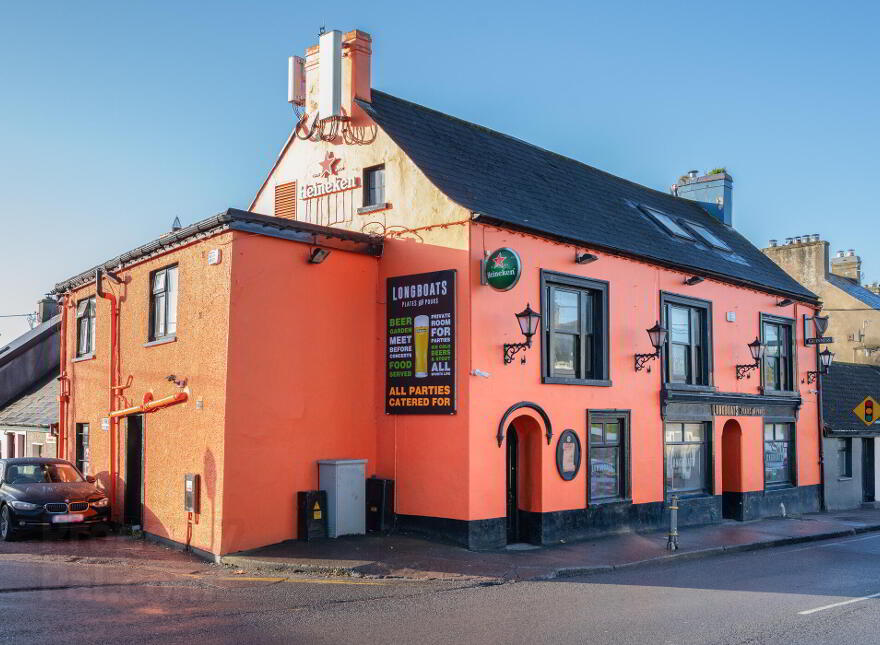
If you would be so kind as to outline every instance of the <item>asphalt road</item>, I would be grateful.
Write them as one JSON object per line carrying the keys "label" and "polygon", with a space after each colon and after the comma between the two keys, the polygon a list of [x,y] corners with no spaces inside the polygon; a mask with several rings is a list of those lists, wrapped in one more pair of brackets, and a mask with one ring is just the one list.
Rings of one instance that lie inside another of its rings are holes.
{"label": "asphalt road", "polygon": [[582,643],[717,643],[876,644],[880,640],[880,532],[857,537],[624,570],[582,578],[494,584],[469,580],[421,581],[326,578],[242,574],[120,538],[43,543],[27,542],[0,548],[0,642],[21,643],[67,642],[258,643]]}

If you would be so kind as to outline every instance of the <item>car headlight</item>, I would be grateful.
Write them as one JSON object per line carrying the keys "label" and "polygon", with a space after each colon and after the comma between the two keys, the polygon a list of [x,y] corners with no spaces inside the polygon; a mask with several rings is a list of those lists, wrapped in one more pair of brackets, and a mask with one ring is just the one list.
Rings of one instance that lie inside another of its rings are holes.
{"label": "car headlight", "polygon": [[100,499],[91,501],[91,506],[95,508],[103,508],[109,506],[109,499],[105,497]]}
{"label": "car headlight", "polygon": [[41,505],[31,503],[22,501],[11,501],[10,503],[13,508],[17,510],[24,511],[32,511],[41,508]]}

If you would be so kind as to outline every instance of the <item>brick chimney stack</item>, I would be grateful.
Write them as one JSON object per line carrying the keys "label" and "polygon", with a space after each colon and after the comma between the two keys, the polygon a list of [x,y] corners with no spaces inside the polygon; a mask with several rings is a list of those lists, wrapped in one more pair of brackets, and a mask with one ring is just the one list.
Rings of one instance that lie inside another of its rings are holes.
{"label": "brick chimney stack", "polygon": [[823,283],[829,270],[829,242],[821,240],[819,234],[809,234],[786,239],[785,244],[779,244],[772,240],[770,246],[761,251],[796,280],[808,288],[815,290]]}

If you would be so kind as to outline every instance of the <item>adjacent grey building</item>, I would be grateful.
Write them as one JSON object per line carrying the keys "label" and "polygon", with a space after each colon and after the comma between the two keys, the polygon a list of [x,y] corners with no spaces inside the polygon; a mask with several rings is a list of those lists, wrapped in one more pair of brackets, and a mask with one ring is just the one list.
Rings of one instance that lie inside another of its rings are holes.
{"label": "adjacent grey building", "polygon": [[[834,362],[828,374],[823,376],[822,402],[823,418],[823,467],[825,506],[829,510],[843,510],[876,503],[878,464],[875,458],[877,443],[880,432],[880,366]],[[868,397],[874,400],[866,404]]]}
{"label": "adjacent grey building", "polygon": [[38,306],[38,325],[29,331],[8,343],[0,343],[0,457],[39,456],[57,456],[57,445],[55,437],[58,421],[59,372],[60,366],[60,317],[55,300],[45,299]]}

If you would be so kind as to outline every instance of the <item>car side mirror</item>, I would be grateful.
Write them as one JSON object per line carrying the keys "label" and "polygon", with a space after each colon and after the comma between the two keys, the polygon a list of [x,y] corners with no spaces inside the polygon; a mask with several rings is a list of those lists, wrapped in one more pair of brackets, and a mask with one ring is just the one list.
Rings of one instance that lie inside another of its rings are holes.
{"label": "car side mirror", "polygon": [[85,480],[90,483],[95,484],[97,481],[96,477],[91,475],[86,475]]}

